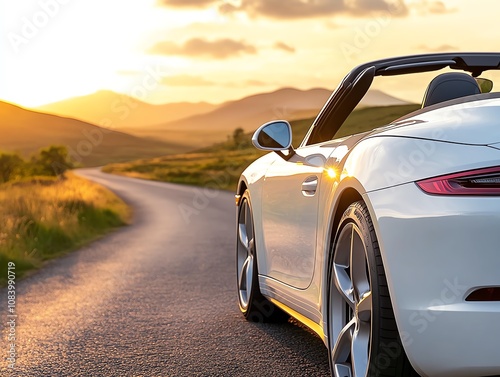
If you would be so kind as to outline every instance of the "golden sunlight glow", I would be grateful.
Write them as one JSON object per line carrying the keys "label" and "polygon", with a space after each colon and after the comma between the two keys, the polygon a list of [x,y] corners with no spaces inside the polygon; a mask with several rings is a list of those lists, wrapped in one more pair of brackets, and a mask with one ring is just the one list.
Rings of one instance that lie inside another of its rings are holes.
{"label": "golden sunlight glow", "polygon": [[328,176],[328,177],[333,179],[337,177],[337,175],[336,171],[332,168],[328,168],[327,170],[326,168],[326,172]]}
{"label": "golden sunlight glow", "polygon": [[291,308],[276,300],[271,298],[270,300],[273,304],[277,306],[295,318],[308,327],[313,331],[323,340],[324,334],[323,329],[321,325],[316,323],[312,320],[303,315]]}
{"label": "golden sunlight glow", "polygon": [[[183,5],[177,1],[175,6],[156,0],[91,0],[79,1],[57,0],[28,0],[22,1],[0,0],[0,30],[4,36],[0,43],[1,64],[0,75],[0,99],[28,106],[35,106],[106,89],[128,94],[142,80],[147,69],[161,69],[161,77],[156,88],[148,93],[147,101],[155,103],[188,101],[192,102],[203,101],[218,103],[261,92],[268,92],[284,87],[307,89],[314,87],[334,88],[342,77],[354,66],[369,60],[392,56],[430,52],[495,50],[498,30],[490,27],[486,38],[478,32],[463,33],[464,20],[475,25],[496,24],[500,3],[485,0],[479,10],[474,2],[458,0],[438,11],[432,10],[427,2],[404,0],[408,12],[403,16],[367,14],[363,16],[339,13],[299,17],[294,16],[274,18],[272,14],[255,14],[248,12],[227,13],[219,10],[220,3],[200,1],[198,6]],[[393,94],[413,99],[413,92],[397,86]],[[239,5],[239,1],[225,0],[226,4]]]}

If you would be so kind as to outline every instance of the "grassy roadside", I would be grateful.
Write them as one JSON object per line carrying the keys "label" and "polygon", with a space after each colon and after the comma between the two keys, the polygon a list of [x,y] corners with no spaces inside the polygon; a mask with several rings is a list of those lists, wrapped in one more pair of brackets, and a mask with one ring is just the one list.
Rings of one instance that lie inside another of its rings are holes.
{"label": "grassy roadside", "polygon": [[[251,134],[245,134],[241,130],[238,134],[236,129],[233,137],[226,141],[194,152],[167,156],[151,159],[139,160],[127,163],[110,164],[102,168],[104,172],[138,178],[200,186],[228,190],[235,190],[241,172],[256,159],[266,153],[255,149],[251,142]],[[314,119],[305,119],[292,122],[293,136],[293,145],[298,145],[311,125]]]}
{"label": "grassy roadside", "polygon": [[115,164],[109,165],[103,168],[104,172],[138,178],[200,186],[227,190],[235,188],[240,174],[250,163],[262,154],[259,151],[250,149],[241,149],[243,150],[205,151],[168,156],[147,160],[139,160],[131,163]]}
{"label": "grassy roadside", "polygon": [[[253,161],[265,153],[257,150],[251,144],[251,134],[240,133],[236,135],[236,129],[232,139],[195,152],[142,160],[126,163],[108,165],[102,170],[110,173],[132,177],[169,182],[211,187],[229,190],[235,190],[238,179],[242,171]],[[417,109],[419,105],[402,105],[381,107],[363,108],[355,110],[337,133],[337,137],[363,132],[387,124],[401,116]],[[297,146],[302,140],[314,119],[306,119],[291,122],[293,134],[293,145]]]}
{"label": "grassy roadside", "polygon": [[14,262],[16,266],[16,277],[20,277],[28,271],[38,267],[46,260],[59,256],[103,235],[112,229],[126,224],[130,216],[129,208],[117,197],[105,188],[66,172],[66,179],[48,178],[30,178],[23,181],[8,182],[0,185],[0,223],[3,224],[0,230],[0,285],[6,284],[7,262]]}

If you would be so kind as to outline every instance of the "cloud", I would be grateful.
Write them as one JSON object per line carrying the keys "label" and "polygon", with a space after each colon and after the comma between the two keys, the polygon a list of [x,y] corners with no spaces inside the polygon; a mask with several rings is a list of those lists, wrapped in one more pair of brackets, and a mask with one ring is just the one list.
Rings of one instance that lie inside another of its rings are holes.
{"label": "cloud", "polygon": [[357,0],[350,2],[350,12],[361,12],[364,14],[368,14],[374,12],[383,11],[387,11],[394,12],[398,14],[405,11],[406,7],[404,1],[398,1],[394,2],[383,0]]}
{"label": "cloud", "polygon": [[269,86],[271,83],[255,79],[247,79],[249,80],[241,81],[228,81],[224,82],[222,81],[217,83],[218,86],[229,88],[247,88],[251,86],[254,87],[260,87]]}
{"label": "cloud", "polygon": [[224,3],[219,6],[219,12],[222,14],[231,14],[240,10],[240,7],[237,6],[229,3]]}
{"label": "cloud", "polygon": [[251,80],[247,80],[243,86],[265,86],[269,84],[267,83],[259,80],[249,79]]}
{"label": "cloud", "polygon": [[283,42],[276,42],[274,45],[275,48],[281,50],[291,53],[293,53],[296,51],[294,47],[288,45]]}
{"label": "cloud", "polygon": [[241,0],[237,1],[231,0],[157,0],[158,5],[179,8],[200,8],[212,6],[217,7],[220,13],[228,15],[238,12],[246,13],[251,17],[265,17],[274,19],[287,20],[327,17],[337,14],[341,14],[356,17],[364,17],[383,12],[388,12],[395,17],[407,16],[412,10],[421,15],[427,15],[431,14],[438,15],[455,12],[456,8],[451,9],[446,6],[444,1],[438,0],[287,0],[285,4],[282,0]]}
{"label": "cloud", "polygon": [[243,11],[253,17],[260,16],[277,19],[292,19],[322,17],[341,13],[348,14],[352,16],[364,16],[382,11],[389,12],[395,16],[407,15],[408,10],[403,0],[396,0],[392,1],[388,0],[287,0],[286,4],[281,0],[241,0],[239,6],[227,2],[219,6],[219,11],[226,14],[238,11]]}
{"label": "cloud", "polygon": [[157,0],[158,4],[162,6],[178,7],[179,8],[183,7],[184,8],[203,7],[208,6],[218,1],[219,0]]}
{"label": "cloud", "polygon": [[151,54],[171,55],[195,57],[223,59],[244,54],[256,54],[257,50],[254,46],[250,45],[243,41],[238,41],[227,38],[212,41],[208,41],[200,38],[193,38],[181,44],[177,44],[168,41],[160,42],[153,46],[149,51]]}
{"label": "cloud", "polygon": [[443,2],[439,1],[436,1],[429,3],[427,11],[430,13],[435,14],[443,14],[448,12],[448,10]]}
{"label": "cloud", "polygon": [[163,77],[160,81],[162,85],[171,86],[210,86],[215,85],[215,82],[209,81],[204,78],[199,76],[183,75],[177,75],[175,76],[169,76]]}
{"label": "cloud", "polygon": [[451,9],[447,8],[443,1],[433,1],[421,0],[411,4],[411,7],[415,9],[420,15],[425,15],[434,14],[438,15],[450,13],[457,11],[455,8]]}
{"label": "cloud", "polygon": [[342,11],[344,7],[343,1],[329,0],[308,0],[304,1],[298,0],[288,0],[285,6],[282,0],[242,0],[240,7],[230,4],[225,4],[219,9],[224,13],[239,11],[243,11],[252,16],[263,16],[280,19],[291,19],[313,17],[322,16],[333,13]]}
{"label": "cloud", "polygon": [[338,24],[329,19],[325,20],[324,24],[326,28],[332,30],[342,28]]}
{"label": "cloud", "polygon": [[395,17],[406,16],[413,10],[421,15],[436,14],[445,14],[457,11],[447,7],[444,1],[436,0],[287,0],[285,4],[284,0],[241,0],[237,1],[231,0],[156,0],[159,5],[180,8],[196,8],[212,6],[218,7],[219,12],[226,15],[242,11],[252,17],[264,17],[283,20],[324,17],[341,14],[357,17],[364,17],[383,12],[388,12]]}
{"label": "cloud", "polygon": [[420,45],[416,47],[419,49],[428,52],[440,52],[455,51],[459,51],[459,48],[456,46],[447,44],[443,44],[435,47],[433,47],[423,44]]}

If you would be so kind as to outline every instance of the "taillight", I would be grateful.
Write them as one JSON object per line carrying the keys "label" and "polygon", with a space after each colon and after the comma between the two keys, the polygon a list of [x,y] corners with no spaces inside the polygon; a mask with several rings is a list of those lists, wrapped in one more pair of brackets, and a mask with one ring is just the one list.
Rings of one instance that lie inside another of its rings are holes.
{"label": "taillight", "polygon": [[436,195],[500,195],[500,166],[473,170],[432,178],[416,182],[416,183],[425,193]]}

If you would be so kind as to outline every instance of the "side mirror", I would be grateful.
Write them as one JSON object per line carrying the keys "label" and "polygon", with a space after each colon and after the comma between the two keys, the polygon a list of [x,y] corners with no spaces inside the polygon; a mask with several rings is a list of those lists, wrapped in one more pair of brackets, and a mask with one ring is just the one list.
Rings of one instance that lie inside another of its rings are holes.
{"label": "side mirror", "polygon": [[273,121],[266,123],[257,129],[252,138],[252,144],[258,149],[278,152],[291,149],[292,133],[290,124],[287,121],[279,120],[277,121]]}

